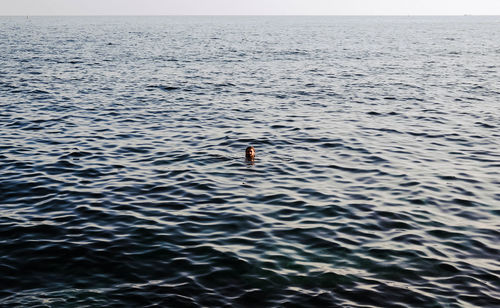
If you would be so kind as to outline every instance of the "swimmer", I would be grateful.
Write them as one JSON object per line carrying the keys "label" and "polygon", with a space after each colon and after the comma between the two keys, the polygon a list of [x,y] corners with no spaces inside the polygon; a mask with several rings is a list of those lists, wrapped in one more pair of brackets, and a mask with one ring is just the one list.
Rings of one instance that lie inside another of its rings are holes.
{"label": "swimmer", "polygon": [[245,151],[245,156],[248,161],[254,161],[255,157],[255,150],[253,146],[248,146]]}

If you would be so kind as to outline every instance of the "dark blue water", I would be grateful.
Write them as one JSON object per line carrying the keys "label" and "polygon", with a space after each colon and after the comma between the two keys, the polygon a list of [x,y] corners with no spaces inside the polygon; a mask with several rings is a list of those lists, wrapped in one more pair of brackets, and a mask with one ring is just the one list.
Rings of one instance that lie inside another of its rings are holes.
{"label": "dark blue water", "polygon": [[[235,306],[240,307],[493,307],[500,305],[500,18],[493,17],[1,17],[0,30],[0,303],[7,306],[68,307],[146,306],[191,307]],[[255,145],[257,156],[255,163],[244,162],[245,146]]]}

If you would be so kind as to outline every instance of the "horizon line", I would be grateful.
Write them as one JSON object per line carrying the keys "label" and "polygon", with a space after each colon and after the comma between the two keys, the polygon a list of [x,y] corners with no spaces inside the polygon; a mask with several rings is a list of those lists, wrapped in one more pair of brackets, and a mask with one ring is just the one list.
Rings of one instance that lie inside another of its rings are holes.
{"label": "horizon line", "polygon": [[32,15],[28,14],[24,14],[0,15],[0,17],[181,17],[185,16],[201,17],[205,16],[208,17],[232,17],[230,16],[239,17],[237,16],[246,17],[295,17],[293,16],[300,17],[371,17],[369,16],[378,17],[426,17],[430,16],[437,17],[465,17],[470,16],[493,17],[500,17],[500,14],[467,14],[462,14],[36,14]]}

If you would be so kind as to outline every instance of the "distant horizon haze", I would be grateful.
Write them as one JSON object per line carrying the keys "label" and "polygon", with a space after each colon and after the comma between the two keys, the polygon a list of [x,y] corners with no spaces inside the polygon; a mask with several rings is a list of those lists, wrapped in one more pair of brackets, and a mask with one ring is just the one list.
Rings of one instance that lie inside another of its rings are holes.
{"label": "distant horizon haze", "polygon": [[355,16],[376,15],[383,16],[392,15],[396,16],[415,15],[500,15],[500,1],[494,0],[463,0],[459,1],[439,0],[404,1],[388,0],[371,1],[367,0],[287,0],[260,0],[248,1],[214,0],[210,1],[196,0],[146,0],[142,1],[130,0],[90,0],[86,1],[72,0],[16,0],[18,1],[0,1],[0,16],[96,16],[152,16],[175,15],[294,15],[340,15]]}

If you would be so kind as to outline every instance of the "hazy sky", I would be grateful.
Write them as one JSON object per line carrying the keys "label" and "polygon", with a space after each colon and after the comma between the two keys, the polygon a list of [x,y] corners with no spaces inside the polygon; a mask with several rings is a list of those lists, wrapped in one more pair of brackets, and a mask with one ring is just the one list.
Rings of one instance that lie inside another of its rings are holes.
{"label": "hazy sky", "polygon": [[0,0],[0,15],[180,15],[192,14],[197,15],[281,15],[285,14],[290,15],[461,15],[465,14],[480,15],[500,15],[500,0]]}

